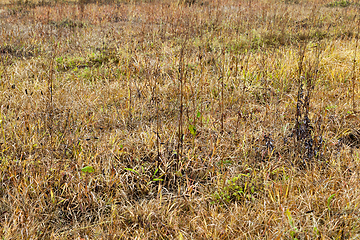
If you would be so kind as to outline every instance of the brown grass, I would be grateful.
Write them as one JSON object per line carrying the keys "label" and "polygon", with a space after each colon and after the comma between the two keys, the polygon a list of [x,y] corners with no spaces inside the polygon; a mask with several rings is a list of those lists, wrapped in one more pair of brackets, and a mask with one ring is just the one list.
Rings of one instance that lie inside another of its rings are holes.
{"label": "brown grass", "polygon": [[90,1],[53,3],[18,3],[2,6],[0,12],[0,151],[0,234],[3,239],[300,239],[356,239],[360,237],[359,208],[360,199],[359,162],[360,133],[358,107],[359,93],[357,83],[359,55],[358,44],[358,3],[346,1],[278,1],[264,0],[234,1],[230,0],[204,1],[139,0],[107,3]]}

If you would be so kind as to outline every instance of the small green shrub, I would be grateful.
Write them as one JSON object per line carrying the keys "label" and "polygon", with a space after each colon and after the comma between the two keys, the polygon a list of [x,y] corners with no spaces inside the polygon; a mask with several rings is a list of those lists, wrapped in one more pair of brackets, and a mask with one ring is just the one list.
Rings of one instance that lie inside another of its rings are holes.
{"label": "small green shrub", "polygon": [[353,3],[350,1],[345,0],[341,0],[339,1],[335,1],[331,3],[327,4],[327,7],[347,7],[351,5]]}
{"label": "small green shrub", "polygon": [[216,201],[229,203],[232,202],[248,200],[254,200],[257,196],[261,189],[260,181],[256,178],[254,174],[239,174],[238,176],[234,177],[229,180],[227,180],[223,188],[216,192],[214,195]]}

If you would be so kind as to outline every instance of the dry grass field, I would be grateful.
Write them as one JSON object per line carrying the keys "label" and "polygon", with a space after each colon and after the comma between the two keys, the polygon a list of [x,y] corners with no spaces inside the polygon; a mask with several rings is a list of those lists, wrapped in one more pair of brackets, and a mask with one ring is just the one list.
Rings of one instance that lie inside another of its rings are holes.
{"label": "dry grass field", "polygon": [[301,0],[218,0],[211,1],[145,0],[110,2],[49,2],[11,1],[0,6],[0,233],[1,239],[306,239],[360,239],[360,106],[359,66],[360,56],[360,4],[355,1]]}

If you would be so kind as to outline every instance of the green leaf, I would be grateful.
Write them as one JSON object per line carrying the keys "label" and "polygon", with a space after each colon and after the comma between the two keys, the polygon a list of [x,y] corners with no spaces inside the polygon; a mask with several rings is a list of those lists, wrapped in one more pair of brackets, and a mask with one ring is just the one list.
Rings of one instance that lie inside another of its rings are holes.
{"label": "green leaf", "polygon": [[94,168],[91,166],[87,166],[81,169],[81,171],[85,173],[93,173],[94,172]]}
{"label": "green leaf", "polygon": [[51,199],[53,203],[54,204],[55,204],[55,200],[56,202],[53,191],[51,189],[50,192]]}
{"label": "green leaf", "polygon": [[129,168],[124,168],[125,170],[133,172],[139,175],[140,175],[139,172],[136,171],[136,170]]}
{"label": "green leaf", "polygon": [[320,232],[317,227],[314,227],[314,232],[317,234],[315,235],[320,235]]}
{"label": "green leaf", "polygon": [[285,214],[288,218],[290,226],[296,231],[297,231],[297,229],[294,224],[294,222],[291,215],[290,211],[287,209],[285,212]]}
{"label": "green leaf", "polygon": [[328,106],[324,109],[329,110],[337,108],[337,105],[330,105]]}
{"label": "green leaf", "polygon": [[157,167],[153,175],[155,176],[159,169]]}
{"label": "green leaf", "polygon": [[327,204],[329,211],[331,211],[330,206],[331,201],[334,197],[336,194],[332,194],[327,200]]}
{"label": "green leaf", "polygon": [[156,179],[153,179],[153,181],[163,181],[163,179],[158,178],[154,178]]}
{"label": "green leaf", "polygon": [[190,124],[189,123],[189,128],[188,126],[190,133],[194,136],[196,136],[196,129],[194,125]]}

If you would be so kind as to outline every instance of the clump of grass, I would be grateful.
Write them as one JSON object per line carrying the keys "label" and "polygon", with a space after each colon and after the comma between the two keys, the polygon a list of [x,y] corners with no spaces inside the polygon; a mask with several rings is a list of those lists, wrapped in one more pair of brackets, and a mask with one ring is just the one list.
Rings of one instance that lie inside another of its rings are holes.
{"label": "clump of grass", "polygon": [[14,57],[17,58],[30,58],[34,56],[34,47],[29,46],[29,47],[24,46],[8,45],[3,45],[5,46],[0,46],[0,55],[3,56],[10,58]]}
{"label": "clump of grass", "polygon": [[256,170],[255,172],[244,174],[240,174],[230,179],[225,182],[223,188],[219,189],[214,195],[214,199],[219,202],[227,204],[233,202],[237,202],[241,203],[255,201],[258,196],[264,191],[264,188],[262,179],[259,179],[259,176],[256,176]]}
{"label": "clump of grass", "polygon": [[326,6],[329,7],[344,7],[342,8],[348,7],[354,3],[351,1],[343,0],[339,0],[341,1],[335,1],[327,4]]}
{"label": "clump of grass", "polygon": [[66,19],[59,22],[51,21],[48,23],[56,27],[68,28],[72,29],[77,28],[83,28],[87,26],[86,23],[84,23],[80,21],[74,21],[70,19]]}

